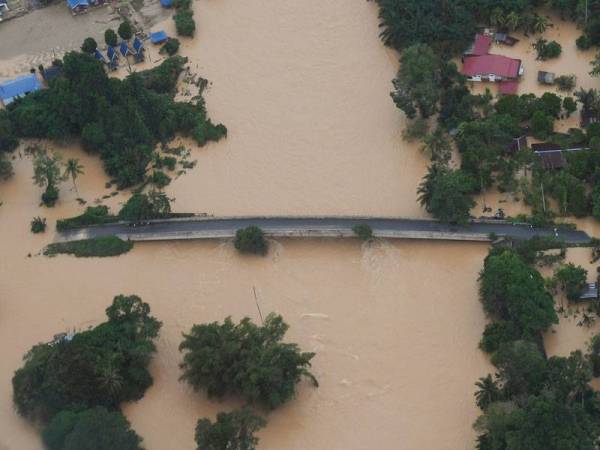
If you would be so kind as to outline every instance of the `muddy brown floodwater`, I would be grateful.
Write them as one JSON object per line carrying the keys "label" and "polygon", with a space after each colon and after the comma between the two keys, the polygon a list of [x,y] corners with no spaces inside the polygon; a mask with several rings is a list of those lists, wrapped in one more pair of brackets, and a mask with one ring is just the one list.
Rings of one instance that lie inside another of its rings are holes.
{"label": "muddy brown floodwater", "polygon": [[[368,448],[387,450],[471,450],[475,435],[471,425],[478,413],[473,400],[474,381],[492,369],[477,345],[486,321],[477,298],[477,276],[488,248],[483,244],[465,243],[322,241],[275,241],[267,258],[240,257],[229,242],[140,243],[128,255],[107,259],[44,258],[35,254],[52,239],[55,220],[82,211],[68,182],[61,186],[61,200],[55,209],[39,208],[40,189],[31,184],[31,160],[16,156],[14,178],[1,186],[0,281],[0,450],[41,450],[38,432],[13,412],[10,380],[27,349],[58,332],[89,327],[104,320],[104,310],[116,293],[139,293],[164,325],[151,371],[156,382],[141,401],[123,407],[148,450],[192,450],[195,421],[235,406],[235,401],[213,402],[178,381],[180,356],[177,349],[182,334],[195,323],[247,316],[260,320],[251,290],[256,287],[262,313],[280,312],[291,326],[287,338],[316,353],[313,369],[321,384],[317,390],[302,382],[296,400],[268,416],[269,424],[260,434],[262,450],[360,450]],[[227,140],[193,151],[198,167],[173,182],[168,193],[177,198],[175,209],[220,215],[275,214],[348,214],[418,217],[425,216],[415,199],[416,186],[426,170],[426,160],[415,146],[401,142],[403,120],[388,96],[397,67],[398,54],[384,48],[378,38],[376,6],[362,0],[291,0],[265,1],[202,0],[195,3],[198,34],[182,49],[196,71],[213,82],[206,97],[211,116],[230,127]],[[86,172],[78,182],[79,194],[89,202],[110,192],[98,160],[73,147],[54,147],[66,157],[80,157]],[[563,353],[585,342],[591,332],[565,320],[551,337],[552,351]],[[29,233],[29,221],[38,214],[49,218],[49,231],[42,237]],[[115,207],[126,198],[121,194],[104,201]],[[173,32],[171,21],[158,26]]]}

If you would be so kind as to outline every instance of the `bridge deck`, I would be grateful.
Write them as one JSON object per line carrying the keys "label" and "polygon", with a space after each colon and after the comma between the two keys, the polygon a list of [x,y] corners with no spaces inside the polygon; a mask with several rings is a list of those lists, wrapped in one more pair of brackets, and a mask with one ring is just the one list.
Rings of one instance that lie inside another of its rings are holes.
{"label": "bridge deck", "polygon": [[149,224],[134,227],[124,222],[76,229],[57,233],[57,241],[70,241],[112,235],[135,241],[196,239],[214,239],[233,238],[238,229],[251,225],[255,225],[261,228],[267,236],[276,237],[354,237],[353,226],[360,224],[367,224],[373,229],[373,236],[383,238],[455,240],[464,241],[489,241],[490,234],[517,239],[529,239],[535,236],[546,237],[555,237],[570,244],[581,244],[589,242],[590,238],[585,232],[559,228],[533,228],[527,225],[514,225],[501,221],[475,222],[465,225],[452,225],[430,220],[418,220],[394,218],[298,217],[270,217],[214,218],[195,217],[182,219],[153,220]]}

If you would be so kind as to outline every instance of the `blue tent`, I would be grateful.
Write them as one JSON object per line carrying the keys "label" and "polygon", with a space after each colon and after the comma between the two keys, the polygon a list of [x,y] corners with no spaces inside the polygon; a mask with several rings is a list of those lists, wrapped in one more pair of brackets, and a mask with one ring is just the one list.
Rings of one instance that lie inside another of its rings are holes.
{"label": "blue tent", "polygon": [[118,55],[114,48],[109,46],[107,49],[107,53],[108,59],[109,60],[108,65],[111,70],[116,70],[118,66]]}
{"label": "blue tent", "polygon": [[88,8],[89,6],[89,1],[87,0],[67,0],[67,3],[70,9],[74,10],[78,8]]}
{"label": "blue tent", "polygon": [[166,34],[163,30],[152,33],[150,33],[150,41],[154,44],[159,44],[167,40],[168,38],[167,34]]}
{"label": "blue tent", "polygon": [[133,53],[127,43],[128,42],[122,41],[119,47],[120,53],[125,57],[129,54],[133,54]]}
{"label": "blue tent", "polygon": [[0,84],[0,98],[5,105],[8,105],[18,98],[30,93],[38,90],[42,87],[38,79],[35,74],[31,74],[14,79]]}
{"label": "blue tent", "polygon": [[106,63],[106,61],[103,55],[100,51],[96,49],[94,55],[96,59],[103,63]]}
{"label": "blue tent", "polygon": [[133,44],[133,49],[138,53],[144,49],[144,46],[142,41],[137,37],[135,37]]}
{"label": "blue tent", "polygon": [[170,8],[172,5],[172,0],[160,0],[160,3],[163,8]]}

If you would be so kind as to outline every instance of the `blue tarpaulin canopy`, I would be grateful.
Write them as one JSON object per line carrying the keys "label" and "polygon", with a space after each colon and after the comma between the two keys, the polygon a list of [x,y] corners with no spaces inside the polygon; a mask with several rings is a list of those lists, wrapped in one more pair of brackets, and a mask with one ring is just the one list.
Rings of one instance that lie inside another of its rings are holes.
{"label": "blue tarpaulin canopy", "polygon": [[137,37],[135,37],[133,44],[134,51],[135,50],[138,54],[143,48],[143,42]]}
{"label": "blue tarpaulin canopy", "polygon": [[89,1],[87,0],[67,0],[67,3],[70,9],[72,10],[78,7],[89,7]]}
{"label": "blue tarpaulin canopy", "polygon": [[161,31],[163,30],[152,33],[150,33],[150,39],[153,44],[158,44],[163,42],[167,40],[168,38],[167,34],[163,31]]}
{"label": "blue tarpaulin canopy", "polygon": [[107,49],[107,54],[109,61],[112,61],[118,58],[118,56],[114,48],[109,46]]}
{"label": "blue tarpaulin canopy", "polygon": [[42,87],[35,74],[30,75],[24,76],[0,84],[0,97],[5,105],[12,103],[17,98],[38,90]]}
{"label": "blue tarpaulin canopy", "polygon": [[96,59],[103,63],[105,63],[105,59],[101,52],[100,51],[96,49],[94,55]]}
{"label": "blue tarpaulin canopy", "polygon": [[125,41],[122,41],[120,45],[119,49],[122,55],[126,57],[128,54],[132,53],[129,47]]}
{"label": "blue tarpaulin canopy", "polygon": [[162,7],[166,8],[170,8],[172,5],[172,0],[160,0],[160,3]]}

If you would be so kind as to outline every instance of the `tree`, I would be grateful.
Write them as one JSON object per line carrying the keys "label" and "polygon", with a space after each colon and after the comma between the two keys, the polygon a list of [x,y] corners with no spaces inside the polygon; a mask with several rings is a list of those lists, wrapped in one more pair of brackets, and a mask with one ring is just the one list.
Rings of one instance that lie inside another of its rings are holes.
{"label": "tree", "polygon": [[0,153],[13,151],[17,147],[18,143],[18,139],[13,125],[6,110],[0,110]]}
{"label": "tree", "polygon": [[570,75],[565,75],[559,76],[555,78],[555,83],[560,91],[571,92],[575,88],[576,82],[576,76],[572,74]]}
{"label": "tree", "polygon": [[394,90],[391,95],[397,107],[405,112],[406,116],[411,119],[415,118],[418,111],[422,118],[428,118],[436,112],[442,89],[441,82],[441,74],[442,62],[429,46],[422,44],[417,44],[406,49],[401,56],[401,64],[397,77],[393,80]]}
{"label": "tree", "polygon": [[84,40],[84,41],[81,47],[82,52],[90,54],[93,54],[97,49],[97,43],[94,38],[89,37]]}
{"label": "tree", "polygon": [[124,20],[119,26],[117,32],[120,37],[124,40],[127,41],[131,39],[133,35],[133,29],[130,22],[128,20]]}
{"label": "tree", "polygon": [[118,38],[116,33],[111,29],[107,29],[105,32],[104,36],[106,45],[110,47],[114,47],[116,46],[118,42]]}
{"label": "tree", "polygon": [[437,127],[432,133],[429,133],[424,136],[422,150],[430,155],[430,158],[433,163],[446,164],[450,161],[452,154],[452,145],[448,136],[441,127]]}
{"label": "tree", "polygon": [[563,108],[565,111],[567,115],[569,118],[571,114],[577,110],[577,106],[575,100],[571,97],[565,97],[563,100]]}
{"label": "tree", "polygon": [[352,229],[356,236],[357,236],[361,239],[367,241],[372,239],[373,237],[373,232],[371,227],[367,224],[356,224]]}
{"label": "tree", "polygon": [[251,225],[245,228],[237,230],[234,245],[236,249],[242,253],[246,253],[266,255],[268,251],[268,243],[265,238],[263,232],[259,227]]}
{"label": "tree", "polygon": [[0,180],[7,180],[13,176],[14,174],[12,163],[7,159],[5,154],[4,153],[0,153]]}
{"label": "tree", "polygon": [[45,446],[49,450],[143,450],[141,443],[142,439],[130,428],[130,424],[121,412],[108,410],[102,407],[98,407],[77,412],[67,410],[59,413],[55,417],[44,430],[42,435]]}
{"label": "tree", "polygon": [[190,9],[179,9],[176,13],[173,18],[174,18],[177,34],[181,36],[193,37],[195,30],[195,22],[193,18],[193,11]]}
{"label": "tree", "polygon": [[85,173],[83,170],[84,166],[80,164],[78,159],[74,158],[69,158],[66,163],[64,171],[64,178],[71,178],[72,181],[77,194],[79,195],[76,183],[77,176]]}
{"label": "tree", "polygon": [[481,377],[475,384],[478,389],[475,393],[476,403],[479,408],[483,410],[487,409],[489,405],[502,399],[502,394],[497,382],[489,374],[485,377]]}
{"label": "tree", "polygon": [[532,44],[534,48],[537,52],[537,60],[545,60],[559,57],[562,51],[562,47],[558,42],[554,41],[549,42],[543,38],[539,38],[534,44]]}
{"label": "tree", "polygon": [[485,312],[491,317],[498,320],[511,321],[526,339],[537,339],[540,333],[547,330],[552,324],[558,323],[558,318],[554,308],[554,302],[552,296],[546,291],[543,278],[536,270],[526,265],[524,261],[513,252],[506,250],[498,254],[489,254],[484,263],[484,268],[480,276],[480,298],[483,304]]}
{"label": "tree", "polygon": [[531,130],[534,137],[538,139],[547,139],[551,134],[554,130],[554,119],[540,111],[536,111],[533,115],[531,122]]}
{"label": "tree", "polygon": [[239,395],[251,404],[257,404],[269,409],[274,409],[290,400],[295,394],[296,386],[302,377],[309,377],[317,387],[316,379],[308,370],[315,353],[301,352],[296,344],[285,343],[281,342],[288,328],[281,316],[269,314],[261,327],[254,324],[246,317],[237,326],[227,317],[222,325],[216,322],[193,326],[189,334],[185,334],[179,349],[184,353],[181,379],[191,384],[195,390],[205,389],[209,397],[221,398],[228,394]]}
{"label": "tree", "polygon": [[540,393],[546,381],[546,361],[536,344],[526,341],[516,341],[500,347],[498,351],[492,355],[491,361],[498,369],[498,378],[501,382],[503,386],[503,390],[507,398],[518,397],[525,398],[529,395]]}
{"label": "tree", "polygon": [[212,423],[209,419],[205,418],[198,421],[195,433],[195,440],[198,446],[198,450],[254,450],[260,439],[254,436],[254,432],[262,428],[266,425],[266,421],[259,416],[253,414],[250,409],[245,408],[240,410],[235,410],[229,413],[218,413],[216,422]]}
{"label": "tree", "polygon": [[554,279],[566,294],[569,300],[576,300],[587,282],[587,270],[580,266],[577,266],[572,263],[564,264],[554,272]]}
{"label": "tree", "polygon": [[592,372],[594,377],[600,377],[600,334],[595,334],[591,339],[589,344],[587,356],[590,362],[592,368]]}
{"label": "tree", "polygon": [[143,220],[155,219],[159,218],[166,217],[171,213],[170,200],[163,192],[152,191],[148,194],[140,193],[133,194],[119,212],[118,216],[120,220],[130,221],[135,222]]}
{"label": "tree", "polygon": [[446,168],[434,165],[429,168],[428,174],[424,178],[417,191],[420,204],[425,207],[427,211],[442,222],[457,223],[466,223],[469,217],[470,209],[476,205],[470,193],[472,190],[472,180],[461,171]]}
{"label": "tree", "polygon": [[63,410],[78,410],[100,406],[115,410],[124,401],[138,400],[152,384],[152,377],[147,369],[156,350],[153,341],[158,335],[162,323],[150,315],[150,307],[137,296],[120,296],[114,298],[112,305],[106,311],[108,320],[91,329],[70,335],[62,335],[51,342],[36,345],[24,356],[24,366],[17,370],[12,380],[13,388],[13,398],[18,414],[35,422],[47,422]]}
{"label": "tree", "polygon": [[31,232],[35,234],[45,232],[46,228],[46,219],[38,216],[31,221],[30,226]]}
{"label": "tree", "polygon": [[178,39],[174,38],[169,38],[165,44],[162,47],[159,52],[162,53],[166,53],[170,56],[171,56],[175,55],[178,51],[180,46],[180,42]]}
{"label": "tree", "polygon": [[58,192],[57,185],[61,180],[60,174],[62,157],[58,154],[54,153],[50,156],[45,150],[37,149],[34,154],[34,159],[33,163],[34,167],[34,174],[33,178],[36,185],[46,188],[42,196],[42,200],[45,205],[49,207],[53,207],[58,197]]}

